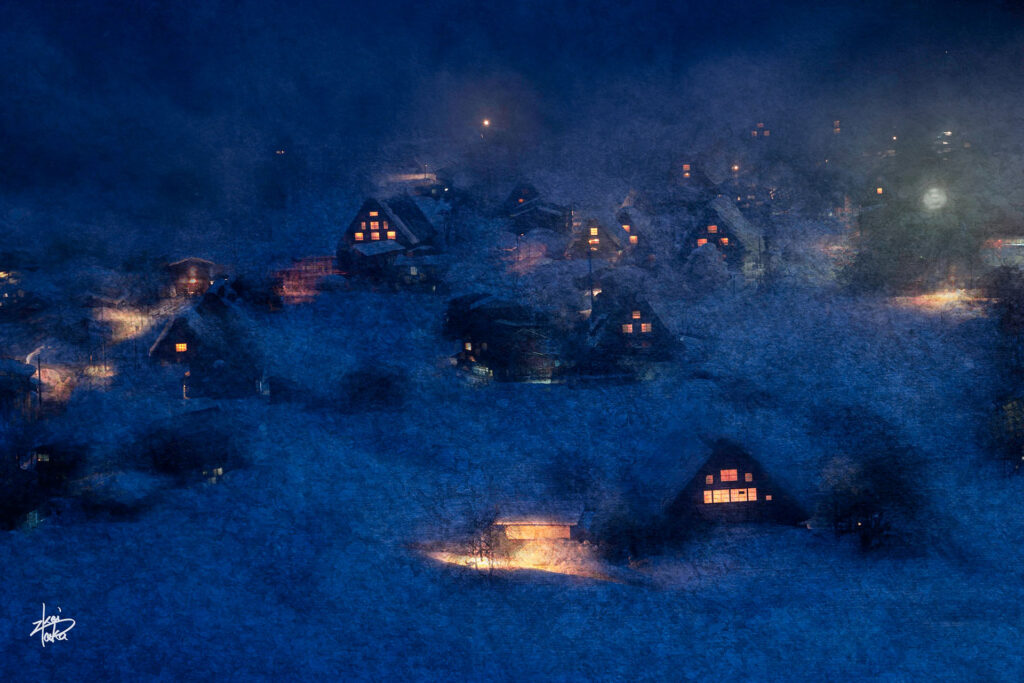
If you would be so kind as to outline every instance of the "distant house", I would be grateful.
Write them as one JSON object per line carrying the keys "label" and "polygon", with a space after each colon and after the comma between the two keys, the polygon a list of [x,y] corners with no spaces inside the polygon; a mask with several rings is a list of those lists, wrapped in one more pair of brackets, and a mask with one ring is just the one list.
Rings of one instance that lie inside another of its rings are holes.
{"label": "distant house", "polygon": [[285,304],[294,304],[307,303],[313,300],[318,292],[318,284],[326,278],[336,274],[335,258],[329,255],[294,259],[289,267],[281,269],[274,274],[275,286],[275,292]]}
{"label": "distant house", "polygon": [[[637,236],[619,225],[605,226],[596,219],[592,218],[584,221],[582,228],[575,236],[566,251],[566,258],[601,258],[609,260],[615,260],[626,250],[631,248],[631,240]],[[633,226],[628,223],[624,225],[632,230]],[[632,243],[636,244],[635,239]]]}
{"label": "distant house", "polygon": [[747,220],[745,216],[725,198],[720,197],[695,209],[691,215],[690,228],[686,235],[683,248],[684,256],[688,257],[694,250],[709,245],[721,252],[728,265],[753,279],[759,276],[763,271],[763,261],[766,251],[765,241],[762,231]]}
{"label": "distant house", "polygon": [[337,251],[338,265],[342,271],[374,276],[381,276],[399,254],[412,249],[433,246],[438,232],[410,196],[399,196],[386,200],[371,198],[366,200],[348,226],[339,242]]}
{"label": "distant house", "polygon": [[669,507],[669,516],[680,518],[695,515],[711,522],[776,522],[786,524],[798,524],[808,517],[793,500],[768,477],[759,463],[738,444],[721,438],[714,445],[710,457],[698,467],[693,477]]}
{"label": "distant house", "polygon": [[396,288],[433,292],[443,288],[444,267],[437,255],[431,254],[419,255],[416,249],[412,251],[398,255],[390,265],[387,271],[387,278]]}
{"label": "distant house", "polygon": [[149,357],[162,364],[187,364],[188,370],[183,391],[187,398],[193,388],[206,395],[244,395],[255,391],[258,378],[256,354],[248,341],[241,314],[236,305],[238,297],[227,283],[222,282],[209,290],[195,306],[168,321],[149,350]]}
{"label": "distant house", "polygon": [[595,297],[592,311],[587,321],[586,358],[583,365],[595,371],[620,365],[624,361],[636,360],[651,361],[661,361],[670,359],[675,344],[671,334],[654,310],[643,298],[635,295],[619,295],[603,292]]}
{"label": "distant house", "polygon": [[563,233],[572,231],[572,211],[567,207],[544,201],[535,187],[527,183],[521,183],[514,188],[502,206],[503,213],[510,219],[512,230],[522,235],[536,229],[543,229]]}
{"label": "distant house", "polygon": [[199,296],[206,292],[214,280],[226,277],[228,271],[225,267],[205,259],[194,257],[189,257],[170,264],[164,267],[171,281],[170,296]]}
{"label": "distant house", "polygon": [[474,294],[453,299],[449,304],[445,322],[445,337],[459,341],[461,348],[454,357],[457,366],[479,377],[505,381],[549,383],[560,379],[562,364],[558,339],[547,316],[519,304],[498,299],[486,294]]}

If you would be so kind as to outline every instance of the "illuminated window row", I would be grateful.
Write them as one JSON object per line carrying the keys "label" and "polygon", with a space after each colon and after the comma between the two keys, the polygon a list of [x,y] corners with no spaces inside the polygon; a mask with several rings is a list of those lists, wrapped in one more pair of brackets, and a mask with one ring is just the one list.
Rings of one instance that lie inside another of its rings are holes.
{"label": "illuminated window row", "polygon": [[[697,247],[705,246],[708,242],[708,239],[704,238],[698,238],[696,242]],[[729,246],[729,238],[725,237],[719,238],[719,243],[724,247]]]}
{"label": "illuminated window row", "polygon": [[751,502],[757,500],[757,488],[736,488],[734,489],[727,489],[705,490],[703,493],[703,502],[706,504],[739,502]]}
{"label": "illuminated window row", "polygon": [[[365,241],[365,233],[361,232],[356,232],[354,235],[354,240],[358,242]],[[396,240],[396,231],[386,231],[386,240]],[[380,241],[380,232],[371,232],[370,235],[371,241]]]}
{"label": "illuminated window row", "polygon": [[[640,323],[640,333],[648,333],[652,332],[652,323]],[[625,334],[634,334],[634,324],[622,324],[622,332]]]}

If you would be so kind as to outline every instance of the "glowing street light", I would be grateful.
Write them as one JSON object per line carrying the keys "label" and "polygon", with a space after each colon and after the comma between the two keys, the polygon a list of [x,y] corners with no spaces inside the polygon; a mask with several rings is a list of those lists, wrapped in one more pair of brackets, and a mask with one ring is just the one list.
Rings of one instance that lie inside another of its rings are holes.
{"label": "glowing street light", "polygon": [[482,124],[484,127],[488,127],[491,125],[491,121],[490,120],[485,118],[484,120],[483,118]]}
{"label": "glowing street light", "polygon": [[945,191],[940,188],[929,188],[924,194],[922,198],[922,203],[925,209],[932,210],[938,210],[947,205],[948,197]]}

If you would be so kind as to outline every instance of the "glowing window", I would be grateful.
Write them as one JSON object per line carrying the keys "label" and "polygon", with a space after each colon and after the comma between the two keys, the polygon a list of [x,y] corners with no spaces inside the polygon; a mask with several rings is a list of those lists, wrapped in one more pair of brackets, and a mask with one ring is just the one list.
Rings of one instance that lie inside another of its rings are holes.
{"label": "glowing window", "polygon": [[[771,501],[772,499],[772,495],[769,494],[765,496],[765,500],[767,501]],[[754,498],[756,501],[756,489],[754,489]]]}
{"label": "glowing window", "polygon": [[713,491],[707,490],[703,492],[704,500],[702,501],[706,504],[711,504],[713,501]]}
{"label": "glowing window", "polygon": [[387,239],[390,240],[395,240],[396,238],[396,232],[394,231],[388,231],[386,234]]}
{"label": "glowing window", "polygon": [[723,482],[731,482],[738,481],[738,470],[734,469],[729,470],[720,470],[720,480]]}
{"label": "glowing window", "polygon": [[627,224],[623,224],[622,227],[623,230],[628,233],[630,232],[631,226]]}
{"label": "glowing window", "polygon": [[589,230],[590,236],[594,236],[598,235],[598,228],[596,227],[591,227]]}
{"label": "glowing window", "polygon": [[520,198],[516,201],[519,203],[524,203],[525,199],[524,198]]}
{"label": "glowing window", "polygon": [[644,333],[650,333],[652,330],[652,324],[650,323],[642,323],[641,326],[641,332]]}
{"label": "glowing window", "polygon": [[377,211],[370,211],[369,214],[370,217],[377,217],[379,214],[379,212]]}
{"label": "glowing window", "polygon": [[711,486],[714,482],[714,476],[710,474],[706,476],[706,484]]}
{"label": "glowing window", "polygon": [[635,235],[631,235],[629,239],[630,244],[634,244],[634,245],[638,243],[638,237]]}
{"label": "glowing window", "polygon": [[176,343],[175,346],[175,351],[178,353],[183,353],[187,351],[187,343]]}
{"label": "glowing window", "polygon": [[739,489],[730,489],[730,502],[746,502],[748,498],[747,497],[747,489],[743,488]]}
{"label": "glowing window", "polygon": [[697,241],[697,246],[699,247],[703,246],[707,244],[707,239],[703,238],[699,238]]}
{"label": "glowing window", "polygon": [[622,332],[625,334],[632,334],[633,332],[633,325],[631,324],[623,324],[622,327]]}
{"label": "glowing window", "polygon": [[753,137],[756,137],[758,134],[756,130],[752,130],[751,132]]}
{"label": "glowing window", "polygon": [[708,233],[710,233],[714,234],[718,232],[718,226],[716,225],[709,225],[707,228]]}
{"label": "glowing window", "polygon": [[418,275],[418,270],[416,266],[411,266],[410,269],[410,275],[414,276]]}
{"label": "glowing window", "polygon": [[686,171],[690,171],[691,169],[691,165],[689,164],[683,164],[683,170]]}
{"label": "glowing window", "polygon": [[729,240],[727,237],[723,237],[719,239],[722,246],[728,246],[729,244]]}
{"label": "glowing window", "polygon": [[[757,488],[747,488],[747,501],[757,501]],[[767,499],[769,500],[772,498],[768,495]]]}
{"label": "glowing window", "polygon": [[745,477],[744,478],[745,482],[752,482],[752,473],[745,473]]}
{"label": "glowing window", "polygon": [[690,177],[690,173],[691,172],[687,171],[683,173],[685,179]]}
{"label": "glowing window", "polygon": [[387,221],[383,221],[382,225],[382,229],[386,231],[387,229],[388,231],[389,226]]}
{"label": "glowing window", "polygon": [[380,239],[380,233],[378,232],[372,232],[371,235],[371,241],[379,241]]}
{"label": "glowing window", "polygon": [[363,241],[364,239],[364,233],[360,232],[358,232],[354,234],[355,241]]}
{"label": "glowing window", "polygon": [[376,231],[380,229],[380,226],[378,221],[371,221],[370,226],[371,231]]}
{"label": "glowing window", "polygon": [[361,221],[360,224],[360,228],[361,230],[365,230],[366,228],[366,221]]}
{"label": "glowing window", "polygon": [[472,349],[472,343],[470,342],[465,342],[464,345],[464,350],[469,351],[473,350]]}
{"label": "glowing window", "polygon": [[725,489],[718,490],[713,490],[713,503],[725,503],[729,502],[729,490]]}
{"label": "glowing window", "polygon": [[632,317],[635,321],[636,320],[641,318],[641,314],[639,310],[635,310],[633,311],[632,312]]}
{"label": "glowing window", "polygon": [[878,195],[882,195],[884,191],[882,187],[877,187],[876,190],[876,194]]}

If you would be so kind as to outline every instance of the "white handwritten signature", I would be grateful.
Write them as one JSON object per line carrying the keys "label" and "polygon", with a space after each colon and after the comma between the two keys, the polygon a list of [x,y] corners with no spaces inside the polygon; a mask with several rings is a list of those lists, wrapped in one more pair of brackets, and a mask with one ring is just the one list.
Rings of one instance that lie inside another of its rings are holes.
{"label": "white handwritten signature", "polygon": [[[45,647],[47,642],[63,641],[67,641],[67,634],[76,624],[75,620],[70,618],[61,618],[56,615],[47,616],[45,602],[42,605],[42,619],[37,621],[33,622],[35,627],[30,636],[40,634],[42,647]],[[63,611],[58,606],[58,612]]]}

